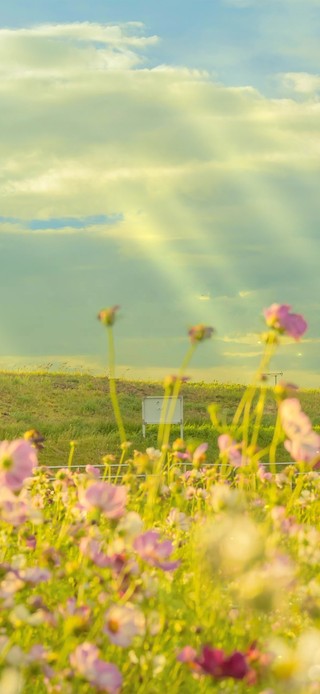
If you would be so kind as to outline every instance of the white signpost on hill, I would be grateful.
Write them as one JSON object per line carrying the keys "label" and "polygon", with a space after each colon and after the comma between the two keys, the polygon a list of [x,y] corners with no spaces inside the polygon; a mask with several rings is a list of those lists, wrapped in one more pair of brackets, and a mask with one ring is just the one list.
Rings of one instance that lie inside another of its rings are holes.
{"label": "white signpost on hill", "polygon": [[176,400],[174,410],[172,413],[172,403],[173,399],[172,397],[166,398],[163,396],[146,396],[142,402],[142,433],[144,438],[146,435],[146,425],[151,424],[159,424],[161,420],[164,423],[180,424],[180,433],[182,439],[183,437],[183,396],[179,396]]}

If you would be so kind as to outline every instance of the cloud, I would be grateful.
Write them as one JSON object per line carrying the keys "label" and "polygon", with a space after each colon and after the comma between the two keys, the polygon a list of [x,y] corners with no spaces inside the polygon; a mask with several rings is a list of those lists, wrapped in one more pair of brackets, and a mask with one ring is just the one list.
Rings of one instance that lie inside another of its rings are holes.
{"label": "cloud", "polygon": [[295,92],[301,95],[316,96],[320,91],[320,75],[303,72],[288,72],[286,73],[279,73],[278,78],[285,89],[290,92]]}
{"label": "cloud", "polygon": [[256,345],[261,343],[260,336],[257,332],[257,334],[254,333],[244,334],[239,333],[235,335],[227,335],[217,338],[226,343],[233,343],[247,345]]}
{"label": "cloud", "polygon": [[17,79],[39,77],[64,77],[68,75],[81,75],[94,71],[119,70],[129,69],[143,62],[140,51],[157,42],[159,37],[153,36],[145,37],[142,32],[144,26],[140,23],[128,23],[121,25],[112,25],[83,22],[68,24],[44,24],[28,28],[6,29],[0,29],[0,72],[2,78]]}
{"label": "cloud", "polygon": [[238,293],[238,294],[242,299],[250,297],[254,295],[255,293],[254,291],[250,290],[240,290]]}
{"label": "cloud", "polygon": [[250,351],[242,352],[235,352],[225,351],[224,353],[223,351],[223,356],[227,357],[243,359],[252,358],[261,357],[262,352],[260,351],[254,351],[248,352]]}
{"label": "cloud", "polygon": [[114,44],[118,47],[122,45],[144,46],[153,44],[158,41],[158,37],[152,36],[145,37],[142,33],[144,26],[142,22],[127,22],[121,25],[102,24],[90,22],[73,22],[75,23],[51,24],[42,24],[27,28],[0,28],[0,39],[7,38],[12,39],[16,39],[28,37],[33,38],[43,38],[56,39],[62,38],[68,40],[93,43],[104,44]]}
{"label": "cloud", "polygon": [[[0,253],[9,259],[13,274],[3,269],[0,288],[7,298],[0,311],[3,334],[2,354],[13,354],[12,343],[24,354],[43,349],[43,325],[51,308],[46,343],[47,353],[92,352],[97,344],[97,331],[87,335],[82,326],[104,305],[120,303],[126,311],[126,321],[118,324],[122,336],[142,336],[134,357],[146,359],[147,331],[164,338],[156,358],[179,363],[181,345],[169,338],[181,334],[193,323],[204,322],[218,329],[218,340],[200,354],[207,365],[224,365],[223,342],[234,341],[257,345],[257,337],[246,343],[247,336],[264,329],[261,309],[275,301],[292,303],[295,311],[305,312],[310,324],[310,339],[319,333],[319,311],[312,297],[319,295],[318,252],[318,192],[320,127],[320,104],[315,101],[267,98],[253,88],[229,87],[216,83],[208,73],[180,68],[149,69],[143,60],[156,39],[144,36],[141,25],[55,25],[0,32],[1,69],[5,78],[0,82],[0,190],[1,198]],[[125,343],[120,362],[126,364],[132,345]],[[105,50],[112,53],[112,60],[102,58]],[[87,233],[77,233],[85,224]],[[13,325],[13,316],[23,316]]]}
{"label": "cloud", "polygon": [[200,301],[210,301],[211,298],[210,293],[203,293],[199,295],[197,295],[197,299]]}
{"label": "cloud", "polygon": [[222,0],[223,4],[224,4],[228,6],[243,9],[249,8],[258,5],[258,6],[265,2],[265,0]]}
{"label": "cloud", "polygon": [[223,4],[233,7],[241,9],[249,8],[254,7],[260,8],[261,7],[269,7],[271,6],[280,7],[288,5],[292,6],[296,5],[300,5],[304,7],[309,5],[312,6],[320,6],[320,0],[222,0]]}

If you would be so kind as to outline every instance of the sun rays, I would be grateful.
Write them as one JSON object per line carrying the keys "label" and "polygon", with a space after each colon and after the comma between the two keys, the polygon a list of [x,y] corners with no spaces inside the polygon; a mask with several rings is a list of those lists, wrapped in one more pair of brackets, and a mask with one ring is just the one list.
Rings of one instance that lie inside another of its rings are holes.
{"label": "sun rays", "polygon": [[[308,95],[296,102],[287,98],[267,98],[251,86],[229,87],[215,80],[209,72],[170,65],[152,68],[140,51],[152,51],[158,39],[148,35],[141,24],[115,27],[86,23],[48,25],[0,32],[1,49],[10,44],[12,52],[1,68],[6,78],[1,86],[4,118],[0,141],[4,151],[0,182],[3,204],[0,234],[29,233],[40,240],[30,261],[41,275],[40,247],[44,249],[43,236],[61,235],[61,264],[65,263],[65,239],[68,234],[75,249],[67,248],[70,270],[60,268],[55,254],[55,277],[49,280],[43,269],[41,283],[30,292],[35,306],[40,306],[42,297],[51,297],[46,288],[50,280],[60,297],[61,283],[65,282],[65,304],[62,320],[53,294],[51,305],[57,332],[73,309],[75,274],[83,277],[80,300],[87,306],[82,294],[84,282],[88,282],[87,293],[100,299],[103,288],[117,304],[116,289],[128,304],[124,309],[130,314],[138,300],[140,321],[147,306],[149,326],[141,323],[140,336],[147,341],[148,328],[156,331],[149,316],[163,314],[162,326],[168,354],[177,354],[177,336],[183,336],[196,321],[215,326],[221,339],[229,333],[242,336],[260,329],[256,317],[268,301],[300,301],[299,311],[309,304],[311,290],[316,289],[318,193],[315,183],[318,174],[319,104]],[[217,342],[215,361],[211,368],[233,366],[235,355],[222,354],[223,346]],[[16,331],[13,326],[2,340],[2,353],[13,354]],[[9,79],[21,53],[27,59],[24,73]],[[56,60],[62,41],[67,61]],[[66,351],[72,351],[72,330],[68,331]],[[116,68],[111,56],[117,49],[120,56]],[[23,275],[23,251],[18,249],[19,260]],[[78,320],[81,312],[73,310],[72,321]],[[103,262],[106,268],[105,284],[101,279]],[[19,220],[29,220],[27,229],[19,225]],[[27,285],[18,283],[25,299]],[[139,287],[139,266],[144,288]],[[87,259],[89,242],[94,250]],[[312,307],[312,319],[315,323],[316,307]],[[107,51],[102,65],[101,50]],[[54,63],[59,76],[51,71]],[[99,217],[105,224],[93,222]],[[130,349],[124,363],[130,361]],[[56,229],[47,227],[53,221]]]}

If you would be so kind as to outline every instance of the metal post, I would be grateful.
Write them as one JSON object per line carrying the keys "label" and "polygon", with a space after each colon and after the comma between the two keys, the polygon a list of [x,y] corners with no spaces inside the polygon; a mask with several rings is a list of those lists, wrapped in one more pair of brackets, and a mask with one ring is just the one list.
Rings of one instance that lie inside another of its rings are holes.
{"label": "metal post", "polygon": [[278,376],[283,376],[283,372],[269,372],[264,374],[266,375],[264,376],[273,376],[275,380],[274,384],[276,387],[277,383]]}

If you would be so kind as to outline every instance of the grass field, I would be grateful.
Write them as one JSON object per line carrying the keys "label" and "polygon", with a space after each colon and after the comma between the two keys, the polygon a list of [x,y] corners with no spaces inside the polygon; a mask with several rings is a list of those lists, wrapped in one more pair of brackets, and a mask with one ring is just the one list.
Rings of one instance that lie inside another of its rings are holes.
{"label": "grass field", "polygon": [[[77,442],[73,462],[80,465],[98,463],[103,456],[109,453],[116,453],[119,439],[109,395],[109,383],[107,378],[87,375],[52,373],[17,373],[1,372],[0,377],[0,439],[10,439],[21,436],[25,431],[33,428],[38,429],[45,438],[45,449],[40,455],[40,461],[48,465],[63,465],[67,463],[71,439]],[[246,386],[233,384],[205,383],[188,383],[183,385],[181,393],[184,398],[184,440],[206,441],[209,445],[208,459],[214,461],[217,455],[217,432],[212,425],[207,409],[209,404],[216,403],[219,407],[223,419],[229,424]],[[163,389],[160,383],[136,381],[116,381],[119,400],[128,440],[132,442],[134,448],[143,449],[147,446],[156,446],[157,426],[148,426],[146,441],[142,436],[142,401],[145,396],[162,395]],[[277,408],[272,387],[267,392],[266,404],[259,435],[259,446],[264,447],[271,441]],[[300,390],[299,395],[303,409],[310,417],[316,430],[320,428],[320,390]],[[280,446],[278,460],[288,461],[288,453]],[[171,440],[179,436],[179,427],[173,426]]]}
{"label": "grass field", "polygon": [[[213,691],[234,694],[293,691],[297,694],[320,693],[320,620],[319,545],[320,477],[315,467],[320,439],[310,425],[319,430],[319,391],[287,392],[277,415],[279,393],[264,384],[256,388],[227,384],[183,383],[185,446],[167,448],[169,431],[164,427],[162,453],[156,452],[158,426],[148,427],[146,440],[142,436],[142,401],[145,396],[162,396],[161,383],[116,381],[126,438],[140,454],[128,453],[125,444],[122,451],[114,414],[122,425],[113,396],[114,381],[82,374],[0,373],[0,389],[1,447],[0,521],[1,547],[0,598],[2,621],[0,645],[0,692],[25,694],[105,692],[111,694],[160,694],[169,682],[173,694],[208,694]],[[70,442],[76,442],[73,461],[76,467],[99,463],[107,454],[114,455],[115,474],[88,466],[85,470],[46,470],[46,465],[66,466],[70,460]],[[39,470],[35,448],[19,438],[29,429],[37,429],[45,438],[44,450],[39,452]],[[275,464],[291,460],[283,445],[284,439],[296,462],[281,468]],[[218,454],[217,436],[230,432],[232,446],[222,450],[227,436],[220,436]],[[170,444],[179,436],[179,426],[171,429]],[[126,462],[126,473],[118,465],[120,459]],[[260,464],[270,460],[270,468]]]}

